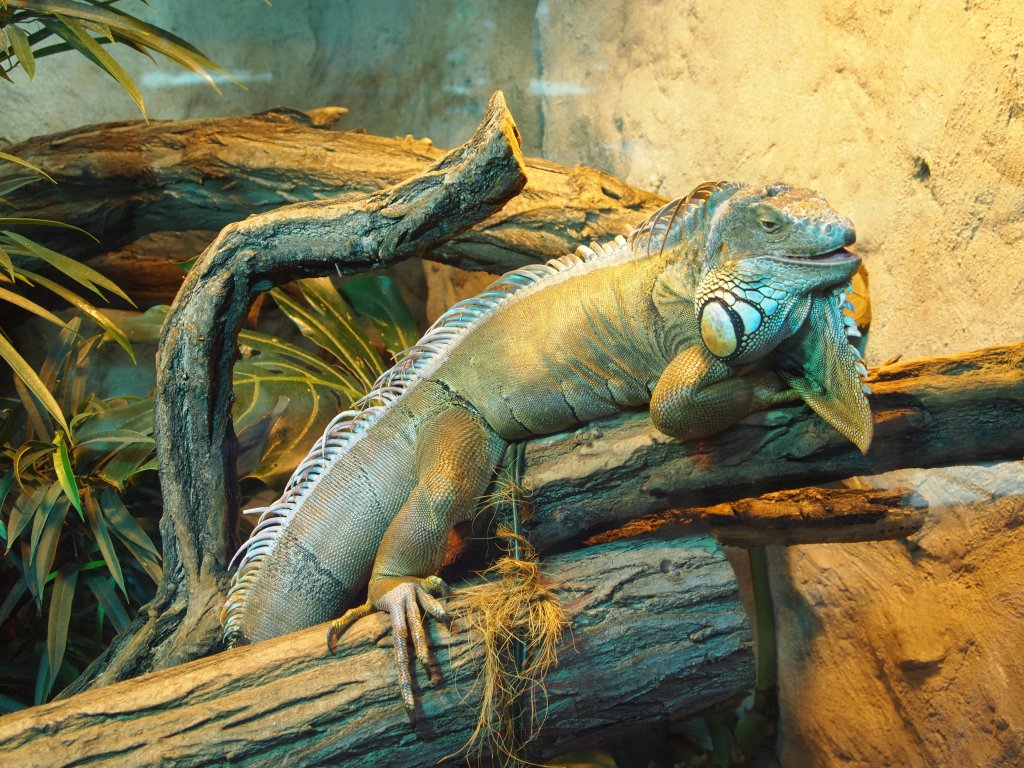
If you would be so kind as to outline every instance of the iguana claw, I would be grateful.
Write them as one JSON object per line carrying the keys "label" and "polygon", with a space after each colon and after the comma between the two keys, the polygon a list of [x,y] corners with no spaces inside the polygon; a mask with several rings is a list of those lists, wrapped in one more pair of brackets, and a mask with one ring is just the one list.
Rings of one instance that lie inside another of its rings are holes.
{"label": "iguana claw", "polygon": [[431,662],[428,643],[419,611],[423,611],[437,620],[451,622],[451,617],[435,596],[446,596],[451,593],[444,581],[436,576],[430,576],[422,579],[402,578],[392,578],[380,579],[376,591],[382,586],[388,590],[372,602],[375,607],[388,613],[392,619],[395,657],[402,700],[410,722],[414,722],[415,697],[413,691],[408,648],[410,635],[417,660],[429,674]]}

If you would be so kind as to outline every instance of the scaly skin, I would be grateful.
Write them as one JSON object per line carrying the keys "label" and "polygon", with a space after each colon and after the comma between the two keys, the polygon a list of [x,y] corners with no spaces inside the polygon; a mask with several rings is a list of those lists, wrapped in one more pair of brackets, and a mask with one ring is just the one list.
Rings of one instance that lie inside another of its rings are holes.
{"label": "scaly skin", "polygon": [[754,411],[802,398],[864,451],[870,440],[870,415],[859,386],[858,358],[846,342],[839,296],[859,266],[859,258],[844,248],[855,240],[853,227],[814,192],[779,184],[762,187],[717,183],[703,185],[650,218],[626,240],[604,248],[563,259],[540,280],[523,271],[501,278],[488,293],[446,314],[413,353],[382,379],[376,401],[385,404],[360,426],[331,429],[293,479],[292,486],[248,544],[224,613],[229,641],[257,641],[326,621],[368,584],[368,602],[332,623],[328,640],[332,652],[345,627],[372,610],[388,611],[392,620],[403,701],[410,715],[414,704],[408,660],[409,636],[420,662],[430,660],[419,611],[443,620],[448,616],[436,597],[447,589],[436,576],[452,526],[470,518],[508,442],[567,430],[592,420],[649,403],[653,423],[665,433],[685,441],[721,431]]}

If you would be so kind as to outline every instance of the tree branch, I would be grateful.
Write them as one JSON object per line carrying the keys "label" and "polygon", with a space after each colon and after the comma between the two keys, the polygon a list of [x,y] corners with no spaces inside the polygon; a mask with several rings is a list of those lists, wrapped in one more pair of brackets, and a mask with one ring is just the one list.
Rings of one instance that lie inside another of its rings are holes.
{"label": "tree branch", "polygon": [[874,442],[866,457],[803,405],[753,415],[733,428],[705,440],[682,444],[656,431],[645,412],[625,414],[566,433],[528,443],[524,482],[532,491],[533,514],[527,526],[531,542],[542,551],[595,534],[609,525],[669,508],[716,504],[743,496],[908,467],[925,467],[1020,457],[1024,438],[1024,343],[982,349],[954,356],[926,358],[872,369],[869,380],[875,394],[870,398],[875,428]]}
{"label": "tree branch", "polygon": [[517,130],[499,92],[474,137],[415,177],[387,189],[352,201],[329,200],[292,205],[227,226],[192,268],[168,316],[161,335],[155,409],[155,432],[164,506],[161,528],[164,545],[164,575],[155,598],[142,614],[86,672],[73,689],[89,684],[103,684],[199,657],[219,646],[218,616],[227,577],[228,550],[237,513],[236,441],[231,421],[231,372],[237,353],[237,336],[248,309],[259,293],[295,278],[375,269],[436,246],[501,207],[525,182]]}
{"label": "tree branch", "polygon": [[[382,613],[359,621],[346,635],[337,657],[327,656],[324,625],[0,718],[0,750],[12,766],[53,768],[107,760],[120,766],[244,764],[254,766],[354,766],[464,764],[458,756],[474,726],[481,695],[472,684],[481,665],[481,651],[467,632],[452,635],[432,621],[430,628],[441,683],[430,683],[421,669],[415,669],[419,711],[416,729],[410,727],[399,699],[388,623]],[[715,541],[700,535],[669,542],[653,539],[616,542],[551,558],[542,568],[559,587],[572,627],[559,649],[559,662],[547,677],[546,721],[536,744],[536,758],[592,745],[645,726],[654,727],[739,701],[754,682],[748,626],[731,569]],[[450,603],[457,613],[462,602],[457,595]]]}

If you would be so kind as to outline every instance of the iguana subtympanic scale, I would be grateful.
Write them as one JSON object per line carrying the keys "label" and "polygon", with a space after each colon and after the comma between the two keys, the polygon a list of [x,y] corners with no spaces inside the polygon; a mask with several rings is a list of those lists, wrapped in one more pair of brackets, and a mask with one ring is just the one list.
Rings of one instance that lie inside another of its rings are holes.
{"label": "iguana subtympanic scale", "polygon": [[845,248],[855,241],[854,227],[815,192],[782,184],[762,186],[719,182],[703,184],[651,216],[627,238],[505,274],[479,296],[456,304],[378,380],[370,394],[335,419],[292,478],[280,500],[259,512],[260,521],[243,549],[223,615],[227,642],[258,641],[332,619],[368,585],[368,603],[331,625],[330,647],[350,620],[375,608],[391,613],[403,700],[408,710],[414,706],[406,647],[410,633],[419,660],[428,661],[419,609],[443,619],[446,612],[432,594],[443,586],[436,577],[452,526],[470,518],[508,442],[554,433],[627,409],[649,405],[653,423],[666,434],[688,440],[719,432],[755,411],[801,398],[864,451],[871,436],[870,412],[861,390],[859,353],[847,343],[843,314],[844,292],[861,259]]}

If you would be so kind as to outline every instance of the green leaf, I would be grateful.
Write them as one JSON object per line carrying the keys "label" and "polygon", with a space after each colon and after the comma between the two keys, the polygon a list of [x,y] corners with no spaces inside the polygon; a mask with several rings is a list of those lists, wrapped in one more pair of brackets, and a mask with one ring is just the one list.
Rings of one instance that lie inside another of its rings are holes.
{"label": "green leaf", "polygon": [[60,408],[53,396],[41,381],[36,373],[5,337],[0,333],[0,355],[10,366],[18,378],[24,385],[39,401],[65,431],[70,432],[70,429]]}
{"label": "green leaf", "polygon": [[2,509],[3,505],[10,490],[14,483],[15,476],[13,471],[8,471],[0,481],[0,509]]}
{"label": "green leaf", "polygon": [[0,288],[0,301],[6,301],[34,314],[46,320],[63,328],[67,327],[63,320],[38,304],[15,293],[6,289]]}
{"label": "green leaf", "polygon": [[8,520],[7,547],[11,548],[20,535],[34,519],[35,512],[43,498],[46,488],[38,487],[29,492],[25,491],[19,495],[12,506],[11,512]]}
{"label": "green leaf", "polygon": [[41,536],[34,561],[29,564],[34,570],[36,594],[40,595],[54,561],[61,531],[70,505],[66,500],[58,500],[54,505],[47,516],[47,520]]}
{"label": "green leaf", "polygon": [[35,60],[27,36],[24,31],[14,24],[8,24],[5,29],[15,55],[21,65],[24,69],[30,81],[34,78],[35,70]]}
{"label": "green leaf", "polygon": [[28,586],[23,580],[19,579],[13,585],[10,591],[1,605],[0,603],[0,627],[5,622],[21,598],[28,590]]}
{"label": "green leaf", "polygon": [[52,183],[56,184],[55,180],[48,174],[40,168],[16,156],[4,152],[0,152],[0,159],[5,160],[20,165],[33,171],[44,177]]}
{"label": "green leaf", "polygon": [[[105,300],[105,296],[97,286],[107,289],[130,303],[131,299],[111,280],[94,269],[43,246],[15,232],[4,231],[3,235],[22,249],[23,253],[36,257],[92,291]],[[27,270],[21,271],[36,282],[40,282],[40,276]]]}
{"label": "green leaf", "polygon": [[159,551],[146,533],[128,511],[120,497],[113,489],[107,488],[102,491],[100,501],[100,508],[106,521],[115,534],[126,544],[147,552],[159,561]]}
{"label": "green leaf", "polygon": [[66,229],[76,231],[85,235],[97,243],[101,242],[96,237],[89,232],[77,226],[56,220],[35,218],[31,217],[0,217],[0,226],[15,226],[19,225],[30,226],[43,226]]}
{"label": "green leaf", "polygon": [[340,287],[340,292],[358,314],[370,319],[389,350],[394,354],[414,345],[420,336],[418,327],[412,314],[393,281],[389,277],[381,275],[363,275],[344,282]]}
{"label": "green leaf", "polygon": [[155,439],[150,435],[127,429],[113,429],[93,434],[86,440],[78,440],[75,445],[76,451],[84,446],[98,444],[104,448],[108,448],[117,445],[130,445],[137,444],[149,446],[155,446]]}
{"label": "green leaf", "polygon": [[7,272],[12,283],[16,281],[15,270],[14,264],[9,255],[3,248],[0,248],[0,264]]}
{"label": "green leaf", "polygon": [[88,316],[105,330],[112,339],[127,352],[133,363],[137,362],[130,342],[127,337],[117,324],[108,316],[100,310],[73,292],[58,283],[38,275],[34,275],[34,280],[41,286],[56,294]]}
{"label": "green leaf", "polygon": [[49,677],[46,690],[47,697],[55,682],[65,654],[72,607],[78,576],[78,570],[76,564],[71,563],[61,566],[55,579],[50,600],[47,640],[47,653]]}
{"label": "green leaf", "polygon": [[[54,12],[54,17],[59,23],[58,25],[41,19],[42,23],[99,66],[111,76],[136,103],[145,118],[146,112],[143,98],[136,84],[119,63],[77,22],[70,17]],[[61,3],[48,3],[48,5],[61,5]]]}
{"label": "green leaf", "polygon": [[77,484],[63,432],[57,432],[54,439],[55,450],[53,456],[53,462],[58,481],[65,494],[84,522],[84,514]]}
{"label": "green leaf", "polygon": [[[60,484],[55,482],[47,487],[33,516],[33,526],[30,538],[30,545],[29,558],[30,562],[35,561],[41,540],[51,516],[56,508],[56,504],[61,492]],[[46,570],[38,583],[40,587],[44,584],[46,575],[50,572],[48,563]]]}
{"label": "green leaf", "polygon": [[34,396],[20,379],[15,378],[13,382],[17,393],[20,399],[22,407],[26,414],[27,424],[25,430],[25,437],[30,441],[37,437],[48,437],[53,431],[52,423],[50,418],[42,407],[37,397]]}
{"label": "green leaf", "polygon": [[111,586],[106,576],[92,576],[86,582],[104,611],[107,618],[118,634],[128,628],[130,621],[127,610],[119,595]]}
{"label": "green leaf", "polygon": [[50,688],[48,686],[50,676],[48,658],[47,653],[41,653],[37,669],[34,697],[34,704],[39,705],[45,702],[48,697]]}
{"label": "green leaf", "polygon": [[108,527],[101,510],[97,506],[91,489],[86,489],[85,506],[89,523],[108,569],[119,588],[126,594],[122,570]]}

